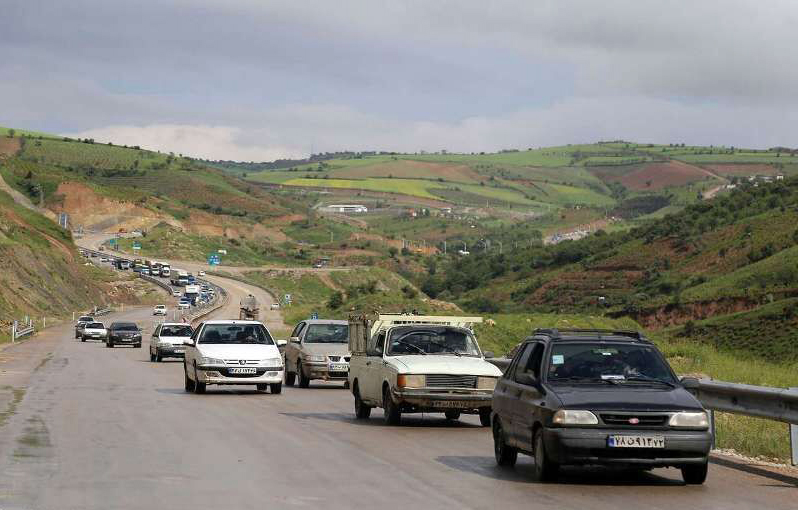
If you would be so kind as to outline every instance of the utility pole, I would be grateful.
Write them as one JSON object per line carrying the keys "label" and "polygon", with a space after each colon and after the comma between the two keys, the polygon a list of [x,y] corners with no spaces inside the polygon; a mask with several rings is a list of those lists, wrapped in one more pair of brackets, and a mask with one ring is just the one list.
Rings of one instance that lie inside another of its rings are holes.
{"label": "utility pole", "polygon": [[503,245],[502,241],[496,241],[499,243],[500,247],[500,254],[504,253],[503,252]]}
{"label": "utility pole", "polygon": [[465,241],[463,241],[463,250],[464,252],[468,251],[467,249],[467,245]]}
{"label": "utility pole", "polygon": [[443,243],[444,251],[444,255],[446,255],[447,245],[446,246],[446,242],[444,239]]}
{"label": "utility pole", "polygon": [[333,231],[330,231],[330,243],[332,244],[334,242],[333,239]]}

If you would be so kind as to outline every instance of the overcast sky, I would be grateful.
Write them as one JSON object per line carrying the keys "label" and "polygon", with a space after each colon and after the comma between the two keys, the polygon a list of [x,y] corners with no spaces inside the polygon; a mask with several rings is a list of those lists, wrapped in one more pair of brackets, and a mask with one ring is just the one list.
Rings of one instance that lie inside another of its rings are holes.
{"label": "overcast sky", "polygon": [[798,146],[795,135],[798,124],[798,3],[794,0],[616,0],[450,0],[214,0],[0,0],[0,125],[92,138],[215,159],[264,160],[335,150],[484,151],[619,139],[645,142],[715,144],[755,147]]}

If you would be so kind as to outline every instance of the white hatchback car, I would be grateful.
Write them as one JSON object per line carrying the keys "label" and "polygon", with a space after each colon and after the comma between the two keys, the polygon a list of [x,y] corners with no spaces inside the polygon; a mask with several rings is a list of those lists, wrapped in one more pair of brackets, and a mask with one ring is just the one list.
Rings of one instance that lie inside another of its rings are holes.
{"label": "white hatchback car", "polygon": [[171,357],[182,358],[185,351],[185,347],[184,343],[191,338],[193,331],[192,327],[188,324],[184,323],[173,323],[165,322],[157,326],[152,335],[150,342],[150,360],[154,362],[161,362],[163,358]]}
{"label": "white hatchback car", "polygon": [[285,366],[277,345],[284,345],[286,341],[275,341],[262,323],[256,321],[238,320],[213,320],[202,323],[187,342],[184,357],[185,387],[186,392],[204,393],[208,384],[231,385],[255,385],[258,391],[264,392],[268,389],[274,394],[281,393]]}
{"label": "white hatchback car", "polygon": [[156,316],[160,315],[165,316],[167,315],[167,310],[166,306],[161,304],[162,305],[156,305],[153,310],[153,315]]}

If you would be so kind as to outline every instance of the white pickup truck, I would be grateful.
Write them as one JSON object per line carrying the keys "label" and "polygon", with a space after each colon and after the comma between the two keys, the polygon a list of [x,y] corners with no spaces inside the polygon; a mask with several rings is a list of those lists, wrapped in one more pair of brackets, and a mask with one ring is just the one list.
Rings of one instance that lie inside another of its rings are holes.
{"label": "white pickup truck", "polygon": [[348,380],[355,399],[355,414],[358,419],[367,419],[373,407],[383,407],[385,423],[392,425],[400,424],[402,413],[441,412],[450,420],[457,420],[462,413],[479,414],[481,425],[489,426],[493,392],[501,371],[494,365],[486,361],[472,330],[473,324],[482,322],[482,317],[426,316],[399,314],[380,314],[376,315],[353,315],[349,321],[349,337],[351,356]]}

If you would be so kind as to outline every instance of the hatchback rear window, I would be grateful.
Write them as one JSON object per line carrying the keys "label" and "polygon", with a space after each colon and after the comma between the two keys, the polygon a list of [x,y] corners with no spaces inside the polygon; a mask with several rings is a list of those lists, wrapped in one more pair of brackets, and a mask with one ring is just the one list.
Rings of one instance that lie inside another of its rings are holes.
{"label": "hatchback rear window", "polygon": [[102,323],[94,322],[95,323],[91,323],[87,324],[86,328],[91,329],[104,329],[104,325]]}

